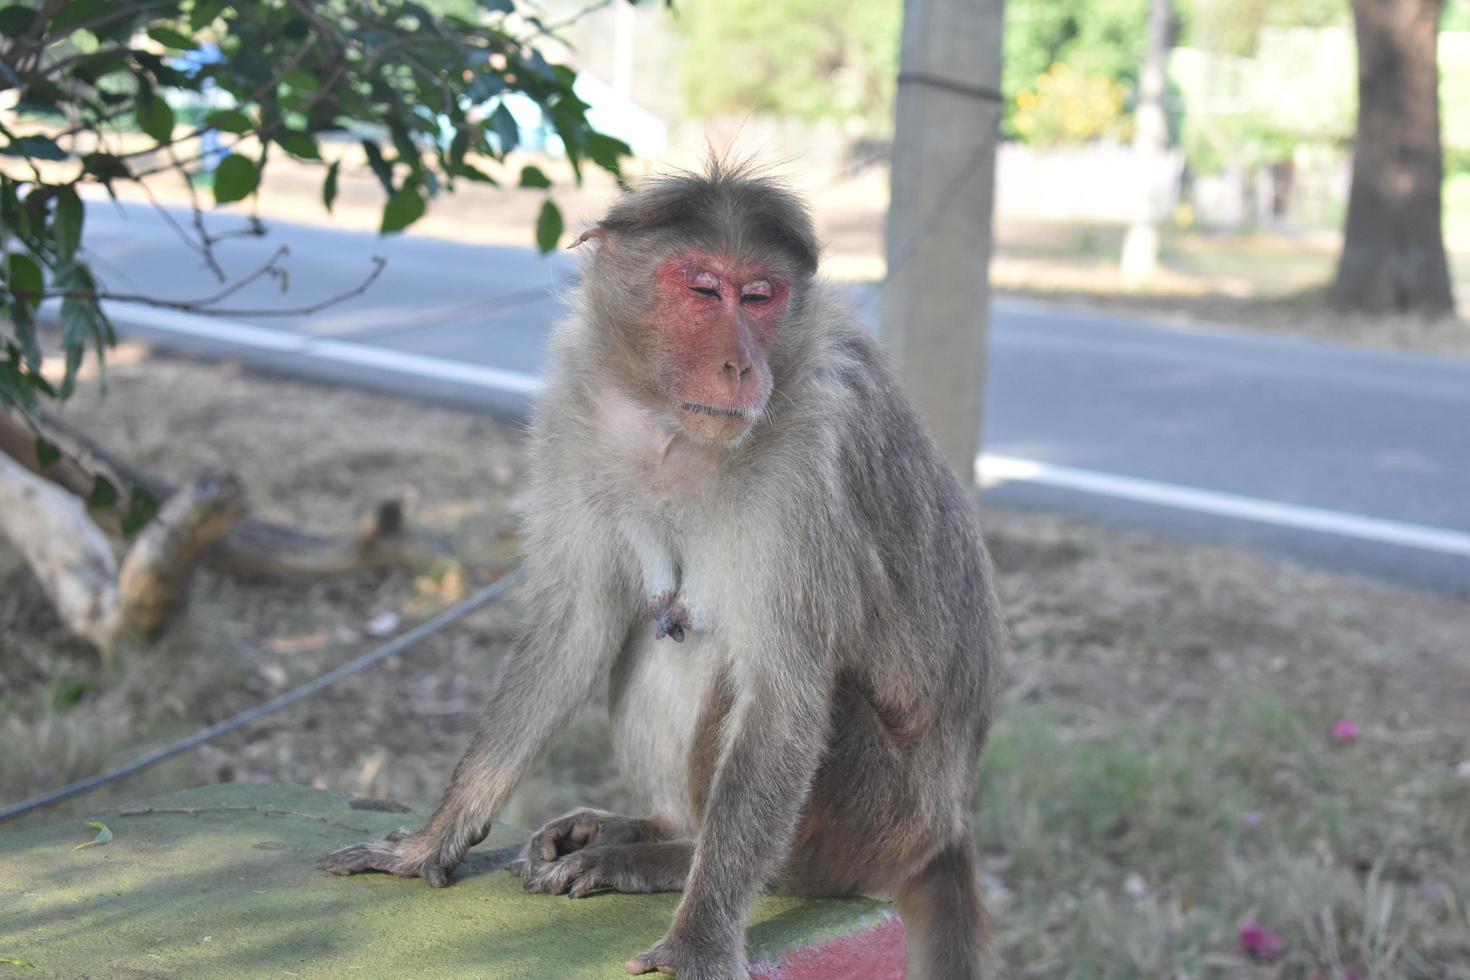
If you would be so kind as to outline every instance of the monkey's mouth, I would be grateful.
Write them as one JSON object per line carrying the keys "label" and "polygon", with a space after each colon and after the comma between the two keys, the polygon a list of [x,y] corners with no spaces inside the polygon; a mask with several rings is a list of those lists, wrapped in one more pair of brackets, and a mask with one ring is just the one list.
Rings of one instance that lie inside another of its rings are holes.
{"label": "monkey's mouth", "polygon": [[714,406],[684,401],[680,403],[682,410],[694,413],[720,418],[731,418],[749,420],[750,416],[748,412],[732,407]]}

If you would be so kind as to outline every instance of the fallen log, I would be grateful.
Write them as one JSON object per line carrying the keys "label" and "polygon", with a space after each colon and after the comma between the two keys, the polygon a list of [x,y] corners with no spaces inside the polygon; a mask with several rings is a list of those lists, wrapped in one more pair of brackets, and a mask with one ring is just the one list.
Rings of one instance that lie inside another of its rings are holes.
{"label": "fallen log", "polygon": [[107,656],[128,635],[151,640],[186,602],[188,581],[199,557],[233,527],[245,510],[243,492],[234,478],[205,476],[172,495],[132,542],[119,568],[111,544],[78,497],[31,472],[9,456],[0,453],[0,531],[16,544],[39,580],[64,626]]}
{"label": "fallen log", "polygon": [[[444,540],[409,527],[400,500],[387,500],[376,505],[352,536],[328,537],[245,516],[201,556],[205,564],[226,574],[267,578],[315,578],[347,574],[374,568],[399,567],[422,571],[432,568],[449,553]],[[0,407],[0,452],[84,500],[92,498],[99,476],[116,492],[115,499],[87,510],[90,519],[109,533],[122,536],[130,515],[147,514],[146,502],[139,499],[138,490],[156,502],[172,498],[178,490],[165,481],[131,467],[55,419],[45,418],[35,425],[12,409]],[[38,435],[59,451],[59,458],[43,461],[37,447]]]}

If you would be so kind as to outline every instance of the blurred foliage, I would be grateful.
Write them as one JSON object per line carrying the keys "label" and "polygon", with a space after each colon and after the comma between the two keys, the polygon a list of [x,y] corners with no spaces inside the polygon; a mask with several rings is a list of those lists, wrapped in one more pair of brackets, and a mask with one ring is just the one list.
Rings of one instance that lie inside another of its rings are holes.
{"label": "blurred foliage", "polygon": [[825,0],[790,0],[781,4],[759,0],[681,0],[673,5],[675,27],[687,40],[681,56],[681,72],[688,110],[697,117],[767,113],[812,121],[837,119],[857,127],[870,136],[890,132],[903,9],[898,0],[852,0],[846,4]]}
{"label": "blurred foliage", "polygon": [[1221,53],[1249,57],[1256,53],[1262,28],[1272,26],[1318,27],[1351,24],[1351,12],[1346,0],[1187,0],[1179,9],[1183,26],[1179,43]]}
{"label": "blurred foliage", "polygon": [[1443,13],[1440,26],[1442,30],[1451,31],[1470,31],[1470,0],[1448,0]]}
{"label": "blurred foliage", "polygon": [[[1009,95],[1002,129],[1008,137],[1023,139],[1093,138],[1117,127],[1119,119],[1131,111],[1130,100],[1145,53],[1148,0],[1099,0],[1085,4],[1060,4],[1046,0],[1012,0],[1006,4],[1004,48],[1003,89]],[[1119,91],[1124,96],[1108,118],[1106,111]],[[1023,133],[1018,120],[1027,119],[1032,131]],[[1068,130],[1087,134],[1079,137],[1066,137]],[[1059,125],[1064,118],[1075,124],[1071,127]],[[1028,106],[1021,106],[1021,98],[1027,93]]]}
{"label": "blurred foliage", "polygon": [[[33,1],[0,8],[0,86],[17,108],[0,127],[0,347],[0,402],[33,413],[41,397],[66,398],[88,347],[100,357],[115,338],[100,301],[108,298],[81,249],[86,206],[77,188],[148,182],[173,172],[193,185],[211,182],[216,205],[254,196],[272,157],[284,154],[323,168],[323,202],[331,209],[341,167],[365,165],[378,178],[384,197],[381,232],[399,231],[423,215],[428,200],[463,180],[491,183],[518,141],[518,127],[501,99],[517,92],[538,104],[561,139],[578,180],[587,162],[616,174],[627,146],[590,128],[585,105],[573,93],[574,71],[548,62],[536,46],[548,30],[535,16],[518,16],[513,0],[439,1],[437,12],[411,0],[71,0],[64,3]],[[39,305],[58,298],[65,373],[55,388],[44,378],[35,321]],[[196,221],[196,233],[179,226],[180,234],[232,292],[212,252],[219,242]],[[561,217],[549,200],[538,223],[537,240],[547,250]],[[165,304],[209,312],[209,302]],[[285,276],[267,266],[254,275]]]}
{"label": "blurred foliage", "polygon": [[1186,114],[1182,120],[1181,144],[1192,171],[1199,174],[1222,173],[1231,166],[1250,167],[1268,165],[1290,159],[1301,137],[1282,129],[1255,113],[1246,111],[1236,113],[1211,115],[1207,117]]}
{"label": "blurred foliage", "polygon": [[1103,138],[1131,139],[1131,119],[1124,110],[1128,92],[1123,84],[1099,73],[1088,74],[1059,61],[1035,80],[1035,86],[1016,93],[1011,123],[1016,133],[1023,139],[1033,143],[1079,142]]}

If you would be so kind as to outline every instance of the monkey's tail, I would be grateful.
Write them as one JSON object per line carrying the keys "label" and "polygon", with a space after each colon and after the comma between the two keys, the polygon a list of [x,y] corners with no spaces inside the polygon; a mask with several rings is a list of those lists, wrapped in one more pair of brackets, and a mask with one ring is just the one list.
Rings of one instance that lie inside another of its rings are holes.
{"label": "monkey's tail", "polygon": [[973,840],[968,836],[943,848],[913,877],[895,892],[895,904],[905,928],[907,944],[907,973],[909,980],[979,980],[982,975],[982,957],[988,934]]}

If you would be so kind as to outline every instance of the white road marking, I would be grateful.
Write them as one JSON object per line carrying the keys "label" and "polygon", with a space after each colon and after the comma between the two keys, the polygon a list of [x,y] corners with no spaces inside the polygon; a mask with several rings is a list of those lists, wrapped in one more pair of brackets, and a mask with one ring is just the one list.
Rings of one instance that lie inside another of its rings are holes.
{"label": "white road marking", "polygon": [[1453,530],[1235,494],[987,453],[976,458],[976,475],[983,488],[1009,482],[1023,482],[1277,526],[1305,530],[1418,549],[1470,557],[1470,534]]}
{"label": "white road marking", "polygon": [[130,325],[146,331],[171,333],[245,347],[364,367],[524,395],[535,395],[543,388],[542,381],[535,375],[387,349],[349,341],[319,338],[291,331],[257,326],[220,318],[152,307],[147,305],[113,301],[105,304],[108,315],[119,325]]}
{"label": "white road marking", "polygon": [[[976,458],[976,475],[982,487],[1011,482],[1022,482],[1264,524],[1459,556],[1470,557],[1470,533],[1145,479],[989,453]],[[333,339],[321,339],[293,332],[138,304],[108,302],[107,313],[120,324],[262,350],[295,354],[303,357],[528,396],[538,395],[544,384],[533,375]]]}

